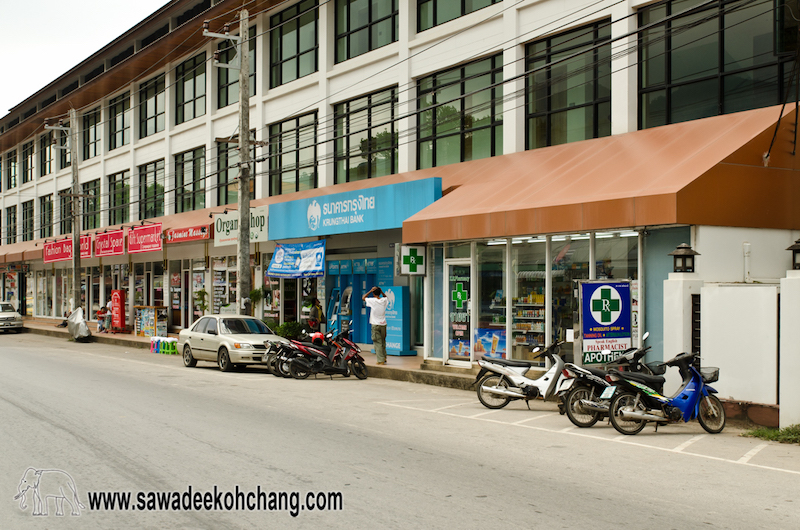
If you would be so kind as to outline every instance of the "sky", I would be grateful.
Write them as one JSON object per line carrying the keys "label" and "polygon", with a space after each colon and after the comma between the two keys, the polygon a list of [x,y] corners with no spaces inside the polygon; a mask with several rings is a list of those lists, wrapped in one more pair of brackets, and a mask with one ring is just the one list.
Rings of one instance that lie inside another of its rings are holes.
{"label": "sky", "polygon": [[5,57],[2,80],[0,84],[0,117],[6,116],[9,110],[62,75],[123,33],[169,2],[169,0],[0,0],[0,49],[5,50]]}

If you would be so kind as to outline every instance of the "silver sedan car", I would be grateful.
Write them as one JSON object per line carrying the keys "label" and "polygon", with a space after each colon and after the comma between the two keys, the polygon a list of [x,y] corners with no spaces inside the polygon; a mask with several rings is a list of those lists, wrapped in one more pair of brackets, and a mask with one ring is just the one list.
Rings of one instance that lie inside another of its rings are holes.
{"label": "silver sedan car", "polygon": [[180,330],[177,346],[182,355],[186,367],[194,367],[198,361],[216,362],[222,372],[229,372],[239,365],[260,364],[266,351],[265,341],[286,340],[274,334],[260,319],[244,315],[210,315],[199,318],[189,329]]}
{"label": "silver sedan car", "polygon": [[17,333],[23,330],[23,320],[21,315],[14,308],[12,304],[4,302],[0,302],[0,330],[13,330]]}

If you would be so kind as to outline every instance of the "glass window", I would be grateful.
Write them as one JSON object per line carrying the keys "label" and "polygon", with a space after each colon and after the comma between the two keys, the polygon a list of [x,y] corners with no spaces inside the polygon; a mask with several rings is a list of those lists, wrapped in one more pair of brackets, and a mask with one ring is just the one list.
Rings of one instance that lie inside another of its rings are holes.
{"label": "glass window", "polygon": [[139,138],[143,138],[164,130],[165,126],[165,73],[158,76],[141,84],[139,91]]}
{"label": "glass window", "polygon": [[16,243],[17,239],[17,205],[6,208],[6,244]]}
{"label": "glass window", "polygon": [[130,188],[129,175],[129,171],[125,171],[108,176],[109,210],[109,224],[114,225],[128,222],[129,218]]}
{"label": "glass window", "polygon": [[610,74],[610,42],[609,21],[606,20],[530,44],[526,48],[526,71],[535,70],[526,78],[527,92],[527,124],[526,145],[530,149],[611,135]]}
{"label": "glass window", "polygon": [[205,208],[205,147],[200,147],[193,150],[175,155],[176,201],[176,212],[181,213]]}
{"label": "glass window", "polygon": [[418,167],[422,169],[494,156],[502,155],[502,143],[498,140],[502,138],[502,55],[497,55],[422,78],[418,83],[419,98],[418,102],[419,116]]}
{"label": "glass window", "polygon": [[17,186],[17,150],[13,150],[6,153],[5,162],[5,178],[6,176],[5,189],[8,190]]}
{"label": "glass window", "polygon": [[100,154],[101,124],[100,115],[100,108],[97,108],[83,115],[83,159],[87,160]]}
{"label": "glass window", "polygon": [[393,174],[397,172],[397,158],[398,134],[395,128],[395,121],[397,101],[396,88],[391,88],[339,104],[334,106],[335,134],[335,184]]}
{"label": "glass window", "polygon": [[205,53],[202,53],[176,66],[176,84],[175,88],[176,114],[176,125],[205,114],[206,110],[206,76]]}
{"label": "glass window", "polygon": [[49,131],[40,137],[39,154],[39,176],[41,177],[51,173],[53,170],[53,131]]}
{"label": "glass window", "polygon": [[130,114],[129,110],[130,104],[130,91],[109,101],[109,151],[130,143]]}
{"label": "glass window", "polygon": [[502,2],[502,0],[468,0],[464,1],[452,0],[418,0],[418,31],[420,32],[473,12],[493,4]]}
{"label": "glass window", "polygon": [[22,203],[22,241],[32,241],[34,237],[34,200],[30,200]]}
{"label": "glass window", "polygon": [[[699,12],[665,22],[641,33],[639,93],[639,127],[643,129],[661,125],[779,104],[784,98],[793,56],[776,57],[773,53],[773,18],[774,6],[772,0],[736,0],[716,3]],[[696,4],[681,0],[674,0],[640,10],[639,19],[640,26],[656,22],[669,15],[674,15]]]}
{"label": "glass window", "polygon": [[100,227],[100,178],[95,180],[82,184],[83,206],[83,230],[95,229]]}
{"label": "glass window", "polygon": [[545,345],[545,287],[546,263],[546,241],[544,237],[533,237],[531,238],[513,238],[512,243],[511,254],[512,270],[511,268],[513,290],[510,294],[512,303],[511,350],[513,359],[522,360],[533,360],[532,348]]}
{"label": "glass window", "polygon": [[163,216],[164,212],[165,161],[162,159],[150,163],[139,166],[139,220]]}
{"label": "glass window", "polygon": [[[64,169],[71,166],[71,150],[67,148],[68,144],[68,135],[67,131],[58,131],[58,135],[59,147],[58,151],[59,153],[59,169]],[[66,122],[64,126],[69,128],[69,122]]]}
{"label": "glass window", "polygon": [[271,57],[270,62],[271,69],[270,82],[271,88],[293,81],[318,70],[318,0],[304,0],[270,18]]}
{"label": "glass window", "polygon": [[72,223],[73,203],[71,195],[71,189],[68,188],[59,192],[59,231],[60,235],[71,234],[72,232]]}
{"label": "glass window", "polygon": [[[217,144],[218,152],[218,168],[217,205],[237,204],[238,200],[239,152],[238,143],[232,143],[220,142]],[[250,188],[250,200],[255,199],[255,181],[252,174],[249,182]],[[251,143],[250,150],[250,155],[252,161],[255,157],[255,145]],[[255,130],[251,131],[251,138],[255,140]]]}
{"label": "glass window", "polygon": [[34,142],[31,141],[24,144],[22,148],[22,158],[21,162],[22,184],[34,181]]}
{"label": "glass window", "polygon": [[40,221],[39,225],[40,227],[39,238],[45,238],[53,236],[53,194],[49,194],[39,198]]}
{"label": "glass window", "polygon": [[[239,101],[239,69],[218,68],[218,104],[217,108],[221,108]],[[249,46],[249,79],[248,88],[250,97],[256,94],[256,67],[257,63],[256,58],[256,26],[251,26],[249,30],[248,42]],[[219,62],[223,64],[228,64],[235,58],[237,51],[235,42],[225,40],[218,45],[219,55]]]}
{"label": "glass window", "polygon": [[508,358],[508,344],[506,334],[506,295],[505,291],[506,275],[506,240],[501,240],[487,242],[479,242],[476,246],[478,267],[477,274],[477,293],[479,304],[479,318],[475,329],[474,346],[475,357],[479,359],[481,355],[499,358]]}
{"label": "glass window", "polygon": [[316,171],[317,159],[316,153],[317,129],[316,113],[313,113],[270,125],[269,147],[270,151],[270,195],[276,195],[317,188],[317,175]]}
{"label": "glass window", "polygon": [[338,63],[365,53],[398,40],[398,0],[336,0],[335,18],[336,38],[335,63]]}

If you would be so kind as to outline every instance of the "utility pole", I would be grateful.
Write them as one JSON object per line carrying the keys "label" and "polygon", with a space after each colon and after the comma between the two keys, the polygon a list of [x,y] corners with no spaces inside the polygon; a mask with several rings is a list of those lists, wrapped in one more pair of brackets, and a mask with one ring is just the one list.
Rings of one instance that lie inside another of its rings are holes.
{"label": "utility pole", "polygon": [[230,35],[228,23],[224,26],[222,34],[209,31],[210,20],[204,22],[204,36],[230,40],[236,44],[237,52],[235,58],[227,64],[219,63],[219,53],[215,52],[214,65],[221,68],[239,69],[239,153],[240,153],[238,194],[239,230],[237,242],[237,296],[236,300],[237,312],[250,315],[251,305],[249,294],[251,290],[250,247],[250,149],[251,141],[249,135],[249,58],[248,54],[249,12],[243,8],[240,12],[239,36]]}
{"label": "utility pole", "polygon": [[249,295],[251,291],[250,247],[250,158],[249,81],[249,45],[248,41],[249,25],[249,13],[245,8],[240,11],[239,40],[239,107],[239,147],[240,165],[238,199],[239,223],[239,235],[237,243],[238,284],[237,293],[237,305],[240,311],[245,314],[251,314],[251,303]]}
{"label": "utility pole", "polygon": [[[67,134],[67,148],[70,152],[72,180],[72,257],[73,279],[73,291],[72,298],[74,311],[81,303],[81,266],[80,231],[80,195],[78,171],[78,155],[77,151],[78,139],[77,112],[72,107],[69,114],[70,126],[66,128],[60,120],[58,126],[50,126],[45,123],[45,129],[62,131]],[[54,138],[53,143],[57,149],[64,149],[58,145],[57,139]]]}

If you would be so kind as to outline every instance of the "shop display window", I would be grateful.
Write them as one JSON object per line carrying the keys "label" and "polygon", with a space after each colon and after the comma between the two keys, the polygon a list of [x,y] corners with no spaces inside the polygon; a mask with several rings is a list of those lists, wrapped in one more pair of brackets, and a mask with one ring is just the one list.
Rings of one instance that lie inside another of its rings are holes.
{"label": "shop display window", "polygon": [[531,350],[538,346],[545,346],[545,286],[546,264],[546,241],[544,237],[533,238],[517,238],[512,240],[511,255],[511,269],[513,290],[511,294],[512,310],[511,341],[512,358],[519,360],[532,360]]}
{"label": "shop display window", "polygon": [[486,243],[480,242],[476,244],[477,262],[477,294],[479,304],[478,311],[479,317],[475,327],[475,336],[473,342],[473,352],[476,360],[484,356],[502,358],[507,358],[508,346],[506,331],[506,295],[504,287],[506,283],[506,265],[505,261],[506,247],[506,240],[496,240]]}

